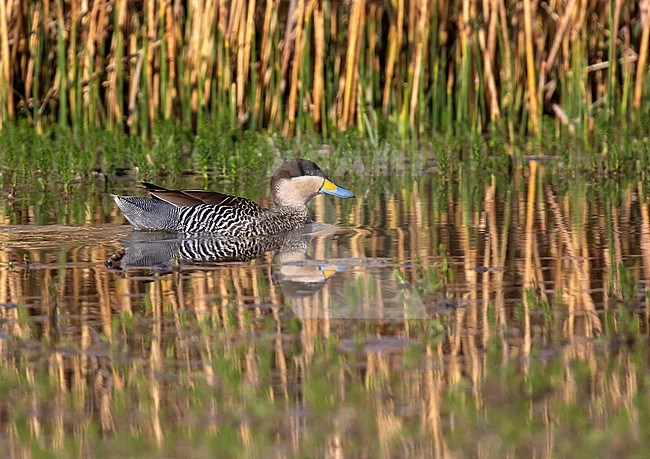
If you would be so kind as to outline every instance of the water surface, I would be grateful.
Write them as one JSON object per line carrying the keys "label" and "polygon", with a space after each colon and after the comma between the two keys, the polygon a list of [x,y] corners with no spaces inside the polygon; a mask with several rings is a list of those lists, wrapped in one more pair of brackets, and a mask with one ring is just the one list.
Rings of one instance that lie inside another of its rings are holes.
{"label": "water surface", "polygon": [[[312,203],[315,223],[270,244],[271,250],[246,261],[215,260],[209,256],[216,242],[168,235],[134,234],[124,222],[107,192],[134,191],[134,184],[73,186],[69,195],[25,189],[0,202],[4,223],[0,228],[0,445],[14,456],[46,450],[73,455],[126,455],[136,447],[144,454],[211,456],[215,454],[362,456],[420,455],[533,456],[630,453],[648,442],[648,402],[646,393],[648,316],[646,287],[650,274],[650,218],[645,184],[565,178],[540,166],[532,178],[527,164],[504,179],[463,173],[453,179],[435,174],[361,178],[351,185],[359,197],[351,202],[320,196]],[[268,198],[249,189],[241,193],[268,205]]]}

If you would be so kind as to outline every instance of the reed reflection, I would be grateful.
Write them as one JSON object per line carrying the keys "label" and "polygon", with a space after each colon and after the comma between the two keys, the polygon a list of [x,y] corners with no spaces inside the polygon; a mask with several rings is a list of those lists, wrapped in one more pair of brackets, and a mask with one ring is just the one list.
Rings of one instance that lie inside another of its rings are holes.
{"label": "reed reflection", "polygon": [[[530,169],[518,170],[509,182],[444,182],[426,178],[395,183],[380,197],[361,198],[351,207],[333,208],[353,230],[301,233],[268,246],[271,250],[246,261],[209,261],[180,255],[195,249],[215,253],[208,243],[174,239],[144,240],[121,229],[68,230],[7,227],[0,231],[0,392],[0,435],[19,452],[28,451],[32,442],[64,451],[71,444],[86,444],[121,436],[138,437],[147,452],[174,452],[179,446],[168,432],[191,432],[197,442],[232,444],[254,456],[268,446],[292,455],[307,453],[315,442],[331,455],[393,455],[406,450],[418,455],[513,455],[532,451],[552,457],[584,433],[575,426],[585,425],[602,436],[614,428],[617,448],[632,444],[650,414],[644,383],[647,365],[649,242],[647,185],[610,183],[597,189],[575,179],[560,188],[538,167],[535,181],[529,180]],[[523,450],[513,452],[503,440],[514,423],[522,433]],[[121,274],[102,265],[114,249],[125,245]],[[316,220],[322,220],[322,203],[316,202]]]}
{"label": "reed reflection", "polygon": [[[147,272],[161,274],[177,272],[180,282],[188,282],[187,291],[202,291],[194,288],[193,271],[199,270],[218,284],[225,274],[227,280],[235,277],[227,275],[233,266],[238,270],[250,268],[257,278],[261,267],[268,276],[263,282],[274,285],[284,297],[285,303],[300,318],[353,319],[405,319],[426,318],[426,312],[418,296],[412,294],[406,286],[399,286],[394,271],[394,265],[385,258],[369,258],[357,253],[351,257],[347,245],[362,236],[355,229],[345,229],[322,223],[312,223],[304,228],[270,237],[251,239],[226,239],[210,234],[195,235],[155,232],[132,232],[122,241],[123,247],[107,260],[106,264],[110,269],[121,271],[125,277],[147,275]],[[249,267],[244,262],[256,261]]]}

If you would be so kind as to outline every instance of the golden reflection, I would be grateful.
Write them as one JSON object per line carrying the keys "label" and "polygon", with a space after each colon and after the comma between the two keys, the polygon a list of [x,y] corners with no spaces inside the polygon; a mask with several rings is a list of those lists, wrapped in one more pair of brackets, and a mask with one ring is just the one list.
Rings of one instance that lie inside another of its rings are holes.
{"label": "golden reflection", "polygon": [[[621,336],[632,328],[648,332],[648,296],[638,280],[650,281],[650,215],[643,182],[624,191],[621,199],[582,199],[588,191],[574,184],[579,200],[542,181],[543,169],[531,163],[526,186],[499,184],[493,176],[473,201],[468,184],[456,184],[446,198],[437,199],[438,190],[428,180],[415,181],[376,201],[356,202],[346,214],[342,205],[316,200],[315,221],[326,221],[330,204],[353,227],[365,228],[309,236],[307,244],[293,244],[249,262],[203,264],[177,259],[164,268],[145,266],[115,272],[102,265],[117,245],[101,236],[78,247],[69,237],[0,231],[0,321],[0,357],[5,373],[21,383],[15,410],[22,409],[26,419],[12,416],[13,407],[3,405],[3,435],[15,443],[29,437],[42,446],[62,451],[68,443],[99,435],[106,438],[126,433],[148,440],[161,449],[169,441],[168,428],[216,436],[230,432],[250,457],[256,455],[262,442],[288,455],[304,451],[317,418],[328,457],[345,457],[373,450],[387,456],[398,450],[444,457],[462,455],[457,438],[467,427],[451,413],[450,403],[475,410],[474,419],[487,424],[493,408],[509,401],[506,387],[523,372],[522,387],[531,394],[524,405],[542,430],[536,444],[541,455],[552,455],[565,434],[558,429],[557,403],[592,403],[592,422],[607,424],[610,411],[624,409],[629,423],[637,429],[643,414],[635,404],[644,376],[616,334],[609,345],[619,347],[608,370],[597,338],[614,330]],[[530,382],[533,359],[557,363],[547,388],[535,388]],[[514,454],[500,439],[486,435],[476,440],[475,455]],[[376,219],[381,211],[385,227],[369,228],[367,218]],[[357,438],[377,441],[364,450],[352,444]],[[645,307],[626,316],[617,304]],[[404,432],[420,436],[397,447]],[[273,416],[270,425],[260,426],[263,415]],[[269,429],[262,441],[258,429]]]}

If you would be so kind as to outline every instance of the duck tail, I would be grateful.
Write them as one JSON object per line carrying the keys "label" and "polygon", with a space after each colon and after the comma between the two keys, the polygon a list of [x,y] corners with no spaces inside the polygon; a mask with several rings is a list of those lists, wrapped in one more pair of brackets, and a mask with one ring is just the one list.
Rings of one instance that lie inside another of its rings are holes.
{"label": "duck tail", "polygon": [[135,230],[156,231],[176,231],[178,220],[178,208],[162,200],[132,196],[127,196],[111,195],[127,220]]}

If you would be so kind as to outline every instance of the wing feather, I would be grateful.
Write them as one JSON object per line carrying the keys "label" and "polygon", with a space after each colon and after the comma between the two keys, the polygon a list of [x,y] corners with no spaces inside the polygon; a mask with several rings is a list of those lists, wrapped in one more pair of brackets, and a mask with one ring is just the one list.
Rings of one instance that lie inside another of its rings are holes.
{"label": "wing feather", "polygon": [[192,189],[188,190],[171,190],[146,182],[141,183],[151,196],[179,207],[192,206],[202,204],[229,207],[243,206],[262,209],[255,203],[247,199],[213,191]]}

